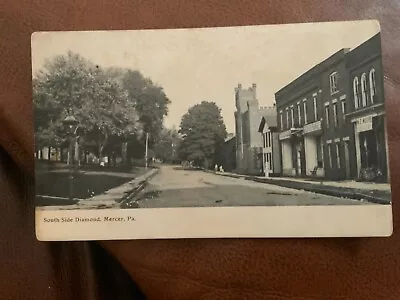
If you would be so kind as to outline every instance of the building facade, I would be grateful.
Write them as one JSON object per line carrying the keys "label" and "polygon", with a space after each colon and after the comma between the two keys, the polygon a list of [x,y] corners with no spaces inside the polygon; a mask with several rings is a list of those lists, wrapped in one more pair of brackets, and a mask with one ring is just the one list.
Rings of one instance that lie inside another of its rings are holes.
{"label": "building facade", "polygon": [[235,102],[236,106],[235,119],[236,145],[236,171],[243,174],[251,174],[258,175],[262,173],[262,138],[258,131],[261,113],[263,115],[268,114],[272,115],[275,114],[275,107],[259,107],[259,103],[256,92],[256,84],[252,84],[252,86],[246,89],[243,89],[241,84],[239,84],[235,89]]}
{"label": "building facade", "polygon": [[[341,119],[339,95],[346,94],[345,76],[345,62],[344,58],[347,50],[343,49],[337,52],[319,64],[315,66],[284,87],[275,94],[278,117],[278,127],[280,131],[279,139],[281,148],[282,174],[286,176],[310,176],[323,177],[334,174],[333,154],[327,144],[333,140],[337,140],[344,133],[335,129],[342,123]],[[332,159],[332,164],[330,164],[329,154]]]}
{"label": "building facade", "polygon": [[[279,138],[281,150],[282,174],[286,176],[310,176],[323,177],[335,180],[388,177],[387,150],[387,140],[385,127],[382,66],[381,62],[380,35],[378,34],[352,50],[342,49],[315,66],[284,87],[275,94],[278,117]],[[373,173],[380,175],[374,177]]]}
{"label": "building facade", "polygon": [[223,162],[222,164],[224,171],[231,172],[235,171],[236,169],[236,136],[232,135],[230,135],[225,139],[223,147]]}
{"label": "building facade", "polygon": [[279,134],[277,126],[277,119],[276,115],[266,115],[261,117],[259,128],[259,132],[262,137],[262,171],[263,175],[267,177],[280,175],[281,171],[281,164],[280,153],[279,138]]}
{"label": "building facade", "polygon": [[381,39],[380,34],[377,34],[353,50],[347,55],[346,66],[349,73],[348,84],[350,88],[348,100],[348,111],[346,115],[346,119],[353,129],[354,151],[352,156],[355,166],[356,173],[358,178],[364,180],[368,180],[375,178],[381,181],[388,181],[390,176],[389,172],[388,155],[388,147],[384,101],[384,85],[382,61],[381,48]]}

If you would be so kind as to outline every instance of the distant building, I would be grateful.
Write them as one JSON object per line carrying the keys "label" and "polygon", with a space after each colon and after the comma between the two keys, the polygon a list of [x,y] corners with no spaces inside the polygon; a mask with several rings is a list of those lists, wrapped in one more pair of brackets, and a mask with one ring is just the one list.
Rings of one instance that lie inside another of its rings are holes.
{"label": "distant building", "polygon": [[224,143],[222,153],[223,151],[223,163],[222,165],[224,170],[228,172],[231,172],[236,170],[236,138],[233,134],[229,134]]}
{"label": "distant building", "polygon": [[276,110],[274,115],[267,114],[261,117],[259,128],[259,132],[262,137],[262,163],[263,169],[262,173],[267,177],[280,174],[281,172],[280,145],[279,147],[279,133],[277,125],[277,117]]}
{"label": "distant building", "polygon": [[236,164],[237,172],[247,174],[262,174],[262,138],[258,131],[261,113],[262,111],[266,114],[275,114],[275,108],[260,108],[256,93],[256,83],[247,89],[243,89],[240,83],[235,89],[235,96],[236,110],[235,114],[236,148]]}

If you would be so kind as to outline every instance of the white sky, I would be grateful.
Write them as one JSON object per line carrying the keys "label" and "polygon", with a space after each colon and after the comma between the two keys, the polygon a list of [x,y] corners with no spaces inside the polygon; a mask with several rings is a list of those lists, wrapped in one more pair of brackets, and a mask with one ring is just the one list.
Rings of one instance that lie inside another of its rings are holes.
{"label": "white sky", "polygon": [[377,21],[350,21],[346,22],[251,26],[200,29],[176,29],[162,30],[54,32],[36,34],[32,35],[32,69],[34,73],[41,68],[46,59],[59,54],[65,54],[69,49],[104,67],[113,66],[125,67],[138,70],[163,87],[171,102],[169,115],[164,122],[167,127],[179,126],[181,117],[191,106],[204,100],[216,102],[222,111],[228,132],[234,132],[234,89],[240,82],[245,89],[253,83],[257,83],[257,92],[260,106],[272,105],[275,92],[307,70],[342,48],[354,48],[381,30]]}

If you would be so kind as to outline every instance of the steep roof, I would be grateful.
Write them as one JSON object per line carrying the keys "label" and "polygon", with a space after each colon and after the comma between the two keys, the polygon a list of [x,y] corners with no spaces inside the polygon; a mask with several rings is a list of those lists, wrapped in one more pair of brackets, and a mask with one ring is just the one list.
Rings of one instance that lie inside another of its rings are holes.
{"label": "steep roof", "polygon": [[261,116],[260,125],[258,128],[258,132],[263,132],[265,126],[267,126],[270,128],[279,126],[278,125],[278,119],[275,111],[275,114],[273,115],[269,114],[265,114]]}

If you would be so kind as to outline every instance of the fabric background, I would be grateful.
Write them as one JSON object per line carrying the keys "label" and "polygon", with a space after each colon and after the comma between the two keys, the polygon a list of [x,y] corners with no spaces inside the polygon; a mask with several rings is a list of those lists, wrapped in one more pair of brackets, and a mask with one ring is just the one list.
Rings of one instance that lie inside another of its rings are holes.
{"label": "fabric background", "polygon": [[[96,0],[60,0],[56,1],[34,0],[0,1],[0,143],[2,148],[0,157],[0,299],[111,299],[113,295],[118,299],[155,299],[361,299],[400,299],[400,235],[397,231],[398,227],[400,208],[396,200],[400,194],[399,161],[396,157],[400,150],[400,108],[398,104],[400,91],[400,5],[400,1],[346,0],[258,1],[250,0],[236,1],[126,0],[102,1]],[[98,243],[77,242],[63,243],[45,243],[36,241],[34,231],[33,124],[31,92],[30,36],[33,31],[53,30],[130,29],[226,26],[340,20],[377,19],[381,21],[389,143],[393,192],[394,234],[389,238],[307,239],[253,239],[118,241]]]}

